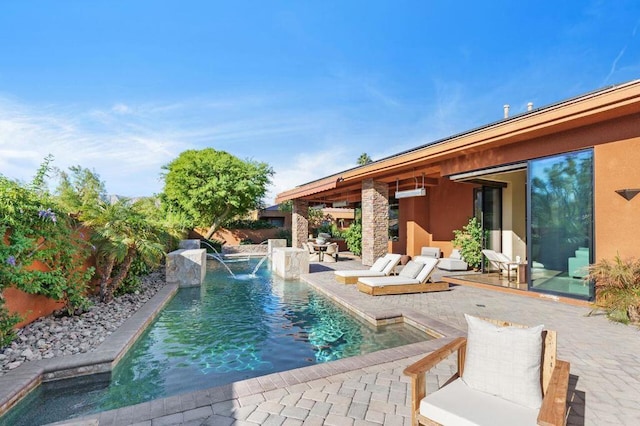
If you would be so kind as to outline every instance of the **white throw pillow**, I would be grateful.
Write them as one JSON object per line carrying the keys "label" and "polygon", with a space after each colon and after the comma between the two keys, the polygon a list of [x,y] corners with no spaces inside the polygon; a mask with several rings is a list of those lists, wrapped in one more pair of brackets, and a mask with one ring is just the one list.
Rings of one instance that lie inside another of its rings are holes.
{"label": "white throw pillow", "polygon": [[403,268],[399,274],[399,276],[405,277],[408,278],[415,279],[420,272],[424,266],[423,264],[416,262],[413,261],[409,261]]}
{"label": "white throw pillow", "polygon": [[475,317],[465,314],[468,326],[467,346],[462,380],[471,388],[498,396],[513,402],[530,408],[537,409],[541,406],[542,398],[542,392],[540,379],[541,371],[542,325],[528,328],[506,327],[501,327]]}
{"label": "white throw pillow", "polygon": [[389,262],[388,258],[383,257],[382,258],[378,258],[370,268],[370,270],[380,272],[382,272]]}

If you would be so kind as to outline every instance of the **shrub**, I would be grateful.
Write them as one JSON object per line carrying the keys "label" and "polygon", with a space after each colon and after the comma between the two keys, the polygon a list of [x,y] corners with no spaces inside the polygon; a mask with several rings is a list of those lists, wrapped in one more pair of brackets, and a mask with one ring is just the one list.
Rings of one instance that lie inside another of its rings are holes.
{"label": "shrub", "polygon": [[[0,176],[0,236],[6,239],[0,246],[0,292],[4,286],[12,285],[30,294],[39,294],[64,302],[69,312],[86,306],[88,301],[84,295],[89,280],[93,274],[93,268],[83,269],[83,263],[90,253],[90,245],[86,242],[79,223],[57,207],[47,193]],[[43,271],[32,268],[33,263],[38,263],[47,269]]]}
{"label": "shrub", "polygon": [[0,293],[0,349],[10,344],[14,340],[16,336],[14,328],[20,321],[20,316],[13,314],[9,313],[9,312],[4,305],[4,299]]}
{"label": "shrub", "polygon": [[226,229],[252,229],[250,230],[266,229],[277,228],[269,222],[265,220],[233,220],[225,224]]}
{"label": "shrub", "polygon": [[588,279],[595,281],[596,298],[595,305],[596,309],[602,309],[607,313],[608,317],[616,321],[627,323],[629,322],[640,323],[640,259],[623,259],[617,254],[612,261],[603,259],[589,267]]}
{"label": "shrub", "polygon": [[287,243],[287,246],[290,247],[292,246],[292,234],[291,230],[287,229],[282,229],[277,232],[276,237],[278,239],[286,239]]}
{"label": "shrub", "polygon": [[344,236],[347,247],[354,255],[360,256],[362,252],[362,227],[360,223],[354,223],[345,231]]}
{"label": "shrub", "polygon": [[482,261],[482,252],[484,235],[480,222],[474,217],[469,219],[468,224],[462,227],[462,230],[454,230],[454,239],[452,242],[455,247],[459,248],[461,254],[464,259],[472,268],[476,269],[480,268]]}

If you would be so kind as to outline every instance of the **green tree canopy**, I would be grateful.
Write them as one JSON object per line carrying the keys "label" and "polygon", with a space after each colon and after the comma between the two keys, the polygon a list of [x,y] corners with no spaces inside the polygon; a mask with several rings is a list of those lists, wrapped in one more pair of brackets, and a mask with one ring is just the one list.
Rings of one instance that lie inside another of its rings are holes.
{"label": "green tree canopy", "polygon": [[226,152],[208,148],[201,150],[189,150],[182,153],[174,160],[162,168],[167,171],[164,176],[165,184],[162,199],[168,211],[182,212],[189,218],[194,226],[210,226],[205,238],[210,238],[226,221],[245,214],[254,209],[262,207],[262,198],[265,194],[273,172],[269,164],[248,160],[244,161]]}
{"label": "green tree canopy", "polygon": [[94,171],[82,167],[78,165],[69,167],[69,173],[58,169],[59,183],[56,192],[57,200],[61,207],[74,216],[80,216],[87,207],[100,202],[107,202],[107,194],[104,182],[100,180],[99,175]]}
{"label": "green tree canopy", "polygon": [[357,164],[360,165],[365,165],[373,162],[373,161],[370,156],[366,153],[362,153],[358,158],[357,160]]}

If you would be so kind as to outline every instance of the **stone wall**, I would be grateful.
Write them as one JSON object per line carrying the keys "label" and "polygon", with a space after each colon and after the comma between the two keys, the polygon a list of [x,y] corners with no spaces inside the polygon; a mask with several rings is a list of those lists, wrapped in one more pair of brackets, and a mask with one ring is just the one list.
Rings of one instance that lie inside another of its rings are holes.
{"label": "stone wall", "polygon": [[266,249],[268,248],[267,244],[245,244],[243,245],[233,245],[235,246],[226,245],[222,246],[222,254],[241,254],[239,253],[248,254],[261,254],[266,255],[268,250]]}
{"label": "stone wall", "polygon": [[309,233],[308,212],[308,201],[299,199],[293,200],[292,219],[292,247],[297,248],[301,248],[303,242],[307,242]]}
{"label": "stone wall", "polygon": [[383,182],[377,182],[372,179],[365,179],[362,184],[362,263],[365,265],[372,265],[377,258],[382,256],[387,253],[388,247],[388,229],[389,215],[388,192],[388,184]]}

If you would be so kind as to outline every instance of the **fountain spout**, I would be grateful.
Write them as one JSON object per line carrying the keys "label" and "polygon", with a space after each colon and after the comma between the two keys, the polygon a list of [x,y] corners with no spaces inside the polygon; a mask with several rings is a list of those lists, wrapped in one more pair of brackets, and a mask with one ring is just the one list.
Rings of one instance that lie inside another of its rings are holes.
{"label": "fountain spout", "polygon": [[270,257],[271,253],[269,253],[262,257],[262,258],[258,263],[250,275],[255,276],[257,271],[264,262]]}
{"label": "fountain spout", "polygon": [[215,247],[208,242],[203,240],[200,241],[201,245],[203,245],[203,244],[213,250],[214,254],[211,254],[207,253],[207,258],[211,258],[216,260],[222,264],[227,270],[233,278],[236,278],[236,276],[224,261],[221,256],[219,252],[215,249]]}

